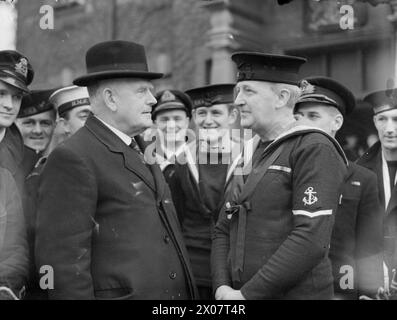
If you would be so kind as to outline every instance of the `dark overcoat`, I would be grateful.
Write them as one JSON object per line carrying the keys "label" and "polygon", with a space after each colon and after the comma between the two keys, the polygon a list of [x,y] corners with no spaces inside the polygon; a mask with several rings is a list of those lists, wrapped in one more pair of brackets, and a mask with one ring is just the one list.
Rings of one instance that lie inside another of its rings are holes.
{"label": "dark overcoat", "polygon": [[6,129],[5,135],[3,139],[0,143],[0,166],[8,170],[12,175],[20,191],[20,195],[22,195],[24,183],[24,180],[27,174],[28,169],[24,169],[24,158],[25,148],[23,142],[22,137],[18,129],[15,124]]}
{"label": "dark overcoat", "polygon": [[21,290],[26,283],[28,275],[29,260],[28,259],[28,248],[21,198],[14,179],[9,170],[0,167],[0,287],[5,286],[9,288],[18,296]]}
{"label": "dark overcoat", "polygon": [[84,127],[50,154],[41,177],[37,214],[36,259],[37,270],[43,265],[52,266],[54,273],[54,288],[48,291],[50,299],[191,299],[196,297],[195,285],[186,251],[169,190],[157,165],[147,166],[143,163],[137,152],[128,146],[94,116],[90,116]]}
{"label": "dark overcoat", "polygon": [[389,278],[391,281],[392,269],[397,268],[397,184],[391,191],[391,196],[387,208],[385,205],[385,196],[383,183],[382,162],[382,154],[380,142],[377,142],[368,150],[365,153],[361,158],[357,160],[357,164],[358,164],[372,171],[377,175],[378,187],[378,192],[380,203],[383,209],[383,233],[384,239],[383,243],[384,253],[384,259],[389,271]]}
{"label": "dark overcoat", "polygon": [[338,299],[358,299],[360,295],[375,296],[379,287],[383,286],[383,274],[382,257],[383,237],[382,230],[383,218],[382,209],[379,201],[377,179],[374,172],[349,161],[348,173],[346,177],[342,191],[342,200],[336,213],[335,222],[331,240],[330,258],[332,262],[335,294]]}

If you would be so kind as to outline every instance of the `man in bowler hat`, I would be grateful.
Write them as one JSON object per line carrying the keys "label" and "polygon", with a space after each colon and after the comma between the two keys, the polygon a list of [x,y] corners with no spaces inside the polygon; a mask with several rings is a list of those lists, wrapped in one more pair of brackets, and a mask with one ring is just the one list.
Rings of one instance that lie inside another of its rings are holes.
{"label": "man in bowler hat", "polygon": [[298,94],[299,67],[307,60],[299,57],[248,52],[237,52],[232,57],[238,68],[235,103],[241,111],[241,126],[251,130],[261,138],[252,157],[252,169],[244,180],[236,183],[230,199],[222,208],[213,238],[212,257],[213,286],[216,300],[243,299],[329,299],[333,297],[333,287],[331,265],[328,256],[332,228],[340,194],[339,190],[346,172],[346,160],[340,147],[334,139],[320,130],[297,125],[292,112]]}
{"label": "man in bowler hat", "polygon": [[124,41],[101,42],[89,49],[86,55],[87,74],[74,80],[74,85],[87,86],[93,112],[83,128],[52,152],[43,171],[39,191],[36,244],[36,259],[38,271],[42,265],[52,266],[54,273],[54,287],[47,290],[50,299],[191,299],[196,297],[196,291],[186,251],[169,190],[158,165],[150,165],[146,163],[142,153],[144,147],[138,135],[152,125],[151,110],[156,101],[152,93],[153,87],[151,80],[160,78],[163,74],[148,72],[144,47],[136,43]]}
{"label": "man in bowler hat", "polygon": [[[383,286],[382,276],[383,272],[382,265],[382,229],[383,217],[378,195],[376,174],[367,169],[349,161],[348,172],[343,186],[341,199],[335,218],[335,223],[331,239],[330,257],[332,264],[334,283],[335,299],[343,299],[376,298],[379,288]],[[344,118],[354,110],[356,104],[354,96],[350,90],[338,82],[328,77],[312,77],[304,79],[301,83],[302,93],[294,108],[295,117],[301,122],[322,129],[334,138],[343,124]]]}

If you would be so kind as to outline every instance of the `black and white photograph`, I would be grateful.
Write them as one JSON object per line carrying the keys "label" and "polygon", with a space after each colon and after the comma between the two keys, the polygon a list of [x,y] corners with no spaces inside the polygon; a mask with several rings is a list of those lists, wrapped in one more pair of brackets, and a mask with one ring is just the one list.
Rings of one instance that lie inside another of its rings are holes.
{"label": "black and white photograph", "polygon": [[222,317],[248,317],[251,300],[397,300],[397,0],[0,0],[0,305],[14,301],[63,300],[128,300],[149,301],[144,313],[155,318]]}

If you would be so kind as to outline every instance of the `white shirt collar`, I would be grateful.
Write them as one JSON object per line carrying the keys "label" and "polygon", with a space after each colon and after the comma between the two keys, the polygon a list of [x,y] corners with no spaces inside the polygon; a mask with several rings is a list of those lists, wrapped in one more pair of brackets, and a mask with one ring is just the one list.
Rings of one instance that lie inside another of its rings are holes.
{"label": "white shirt collar", "polygon": [[0,142],[4,139],[5,135],[7,129],[6,129],[1,132],[0,133]]}
{"label": "white shirt collar", "polygon": [[131,144],[132,140],[133,139],[121,131],[115,128],[107,123],[98,117],[96,115],[95,117],[99,120],[106,126],[115,134],[128,146]]}

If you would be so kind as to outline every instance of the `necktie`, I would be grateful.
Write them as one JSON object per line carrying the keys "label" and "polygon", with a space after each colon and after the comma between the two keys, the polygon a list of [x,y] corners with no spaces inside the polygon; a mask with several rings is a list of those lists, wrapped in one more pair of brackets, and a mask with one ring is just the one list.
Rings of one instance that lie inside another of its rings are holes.
{"label": "necktie", "polygon": [[134,139],[132,139],[130,144],[129,147],[133,149],[138,155],[141,161],[145,164],[146,164],[144,157],[144,155],[140,149],[138,145]]}

